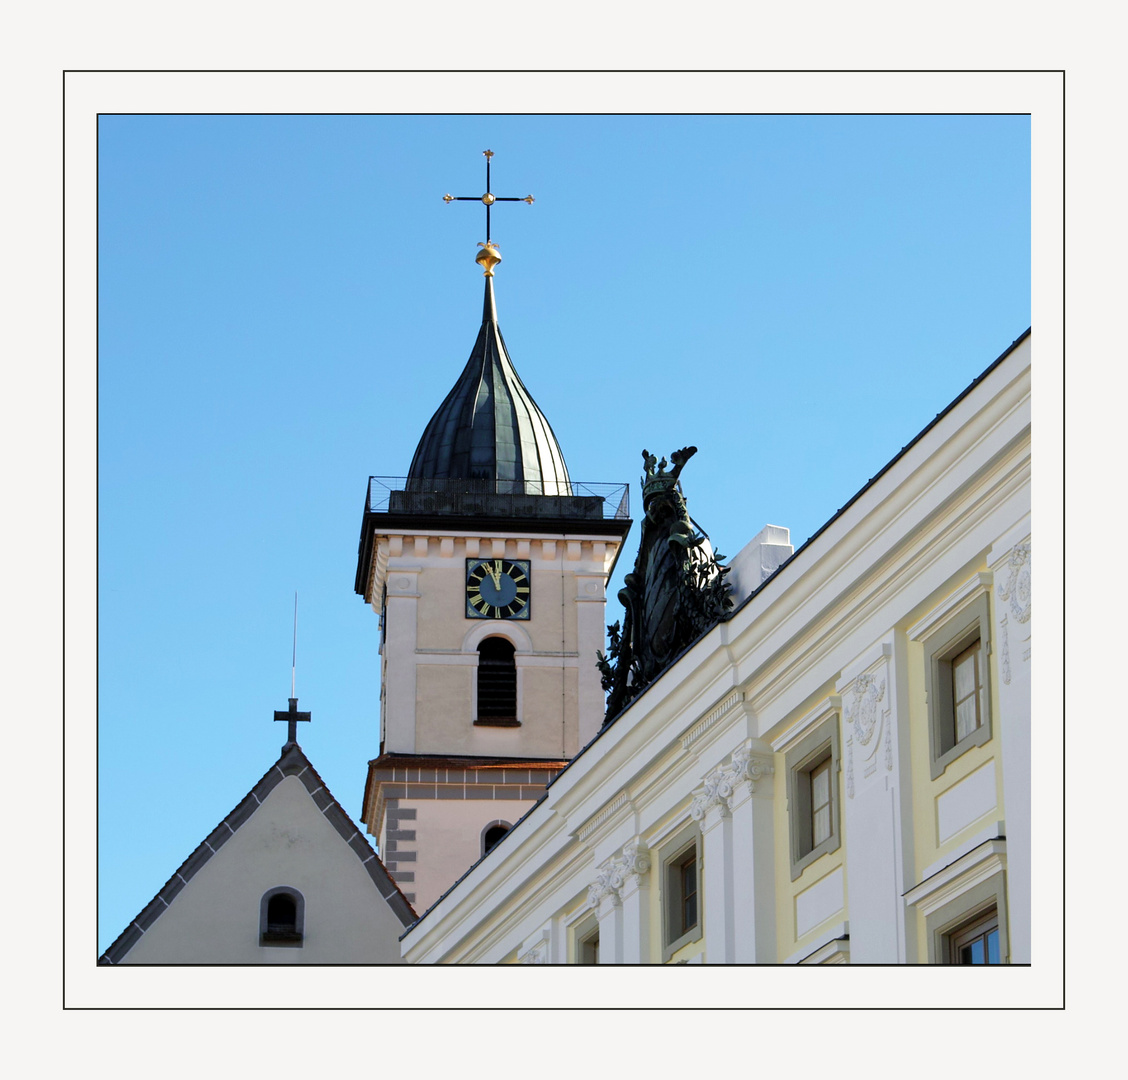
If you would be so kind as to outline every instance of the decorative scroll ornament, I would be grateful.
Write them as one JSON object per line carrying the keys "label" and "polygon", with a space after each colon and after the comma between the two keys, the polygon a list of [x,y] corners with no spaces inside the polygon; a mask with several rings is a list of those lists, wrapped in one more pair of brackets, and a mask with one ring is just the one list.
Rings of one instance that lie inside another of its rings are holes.
{"label": "decorative scroll ornament", "polygon": [[519,963],[524,964],[536,964],[541,965],[546,964],[546,949],[543,943],[521,956]]}
{"label": "decorative scroll ornament", "polygon": [[588,888],[588,904],[596,908],[605,897],[610,897],[616,906],[622,901],[624,892],[633,879],[640,879],[648,873],[651,864],[648,850],[639,841],[633,841],[624,846],[621,852],[607,860],[599,869],[596,879]]}
{"label": "decorative scroll ornament", "polygon": [[649,854],[646,848],[640,842],[631,842],[624,847],[623,852],[622,864],[624,884],[628,883],[631,877],[641,878],[649,871],[651,864]]}
{"label": "decorative scroll ornament", "polygon": [[620,903],[621,899],[619,892],[623,884],[623,877],[613,858],[599,870],[595,881],[588,888],[588,904],[593,907],[598,907],[604,898],[610,897],[615,904]]}
{"label": "decorative scroll ornament", "polygon": [[1005,602],[1009,601],[1010,612],[1019,623],[1027,623],[1031,616],[1031,543],[1027,541],[1015,546],[1010,553],[1007,563],[1006,571],[1008,575],[1007,582],[998,584],[997,591],[999,598]]}
{"label": "decorative scroll ornament", "polygon": [[742,747],[735,751],[729,764],[715,768],[703,779],[703,791],[694,798],[690,812],[694,820],[701,821],[712,807],[720,807],[723,814],[730,814],[739,786],[747,782],[750,791],[754,791],[756,782],[775,771],[773,765],[764,758],[753,755],[749,748]]}
{"label": "decorative scroll ornament", "polygon": [[724,556],[714,552],[707,536],[689,516],[679,478],[683,467],[698,450],[690,445],[669,455],[674,469],[667,471],[667,462],[643,450],[644,472],[642,479],[644,516],[638,553],[632,572],[627,575],[618,596],[625,609],[623,620],[610,626],[608,655],[597,653],[603,688],[608,694],[605,723],[609,723],[683,651],[725,616],[732,607],[726,576],[730,568],[720,565]]}

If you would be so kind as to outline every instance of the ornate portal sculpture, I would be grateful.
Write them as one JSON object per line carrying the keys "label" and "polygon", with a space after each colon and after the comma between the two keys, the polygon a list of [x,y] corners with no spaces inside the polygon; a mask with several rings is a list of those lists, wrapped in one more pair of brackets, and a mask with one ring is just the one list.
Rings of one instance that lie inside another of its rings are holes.
{"label": "ornate portal sculpture", "polygon": [[642,450],[645,473],[642,479],[644,516],[638,555],[632,572],[627,575],[618,596],[625,609],[622,628],[618,622],[609,627],[609,654],[597,653],[604,691],[609,693],[604,724],[609,723],[686,648],[720,620],[732,606],[725,577],[730,568],[721,565],[706,536],[690,518],[678,478],[684,466],[697,450],[691,445],[669,455],[673,470],[666,472],[667,461]]}

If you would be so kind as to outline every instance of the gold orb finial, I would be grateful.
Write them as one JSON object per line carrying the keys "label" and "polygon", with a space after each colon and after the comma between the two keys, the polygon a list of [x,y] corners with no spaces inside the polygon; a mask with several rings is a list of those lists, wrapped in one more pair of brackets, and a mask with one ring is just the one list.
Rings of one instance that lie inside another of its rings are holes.
{"label": "gold orb finial", "polygon": [[502,257],[496,245],[491,242],[477,244],[482,249],[477,255],[475,261],[484,268],[484,276],[489,277],[494,276],[494,267],[502,261]]}

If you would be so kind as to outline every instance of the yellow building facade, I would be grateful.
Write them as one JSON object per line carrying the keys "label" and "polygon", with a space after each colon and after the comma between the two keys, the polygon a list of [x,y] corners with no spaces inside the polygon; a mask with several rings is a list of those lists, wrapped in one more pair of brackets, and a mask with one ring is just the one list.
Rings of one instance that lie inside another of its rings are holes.
{"label": "yellow building facade", "polygon": [[550,781],[540,802],[403,935],[402,956],[411,963],[1028,963],[1030,959],[1030,714],[1031,710],[1030,333],[1025,333],[800,549],[791,554],[784,530],[768,526],[732,561],[735,610],[691,647]]}

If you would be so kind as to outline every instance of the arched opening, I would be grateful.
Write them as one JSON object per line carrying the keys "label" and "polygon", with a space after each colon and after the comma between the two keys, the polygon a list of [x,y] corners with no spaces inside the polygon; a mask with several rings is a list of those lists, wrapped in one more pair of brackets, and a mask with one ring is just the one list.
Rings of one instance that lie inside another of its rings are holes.
{"label": "arched opening", "polygon": [[487,637],[478,646],[479,659],[477,677],[477,709],[476,724],[492,726],[517,726],[517,677],[514,646],[508,640],[498,637]]}
{"label": "arched opening", "polygon": [[482,855],[484,856],[507,834],[511,827],[508,823],[499,820],[492,823],[482,832]]}
{"label": "arched opening", "polygon": [[277,887],[264,894],[260,904],[260,943],[264,945],[280,946],[301,946],[304,934],[304,899],[299,891],[285,887]]}

